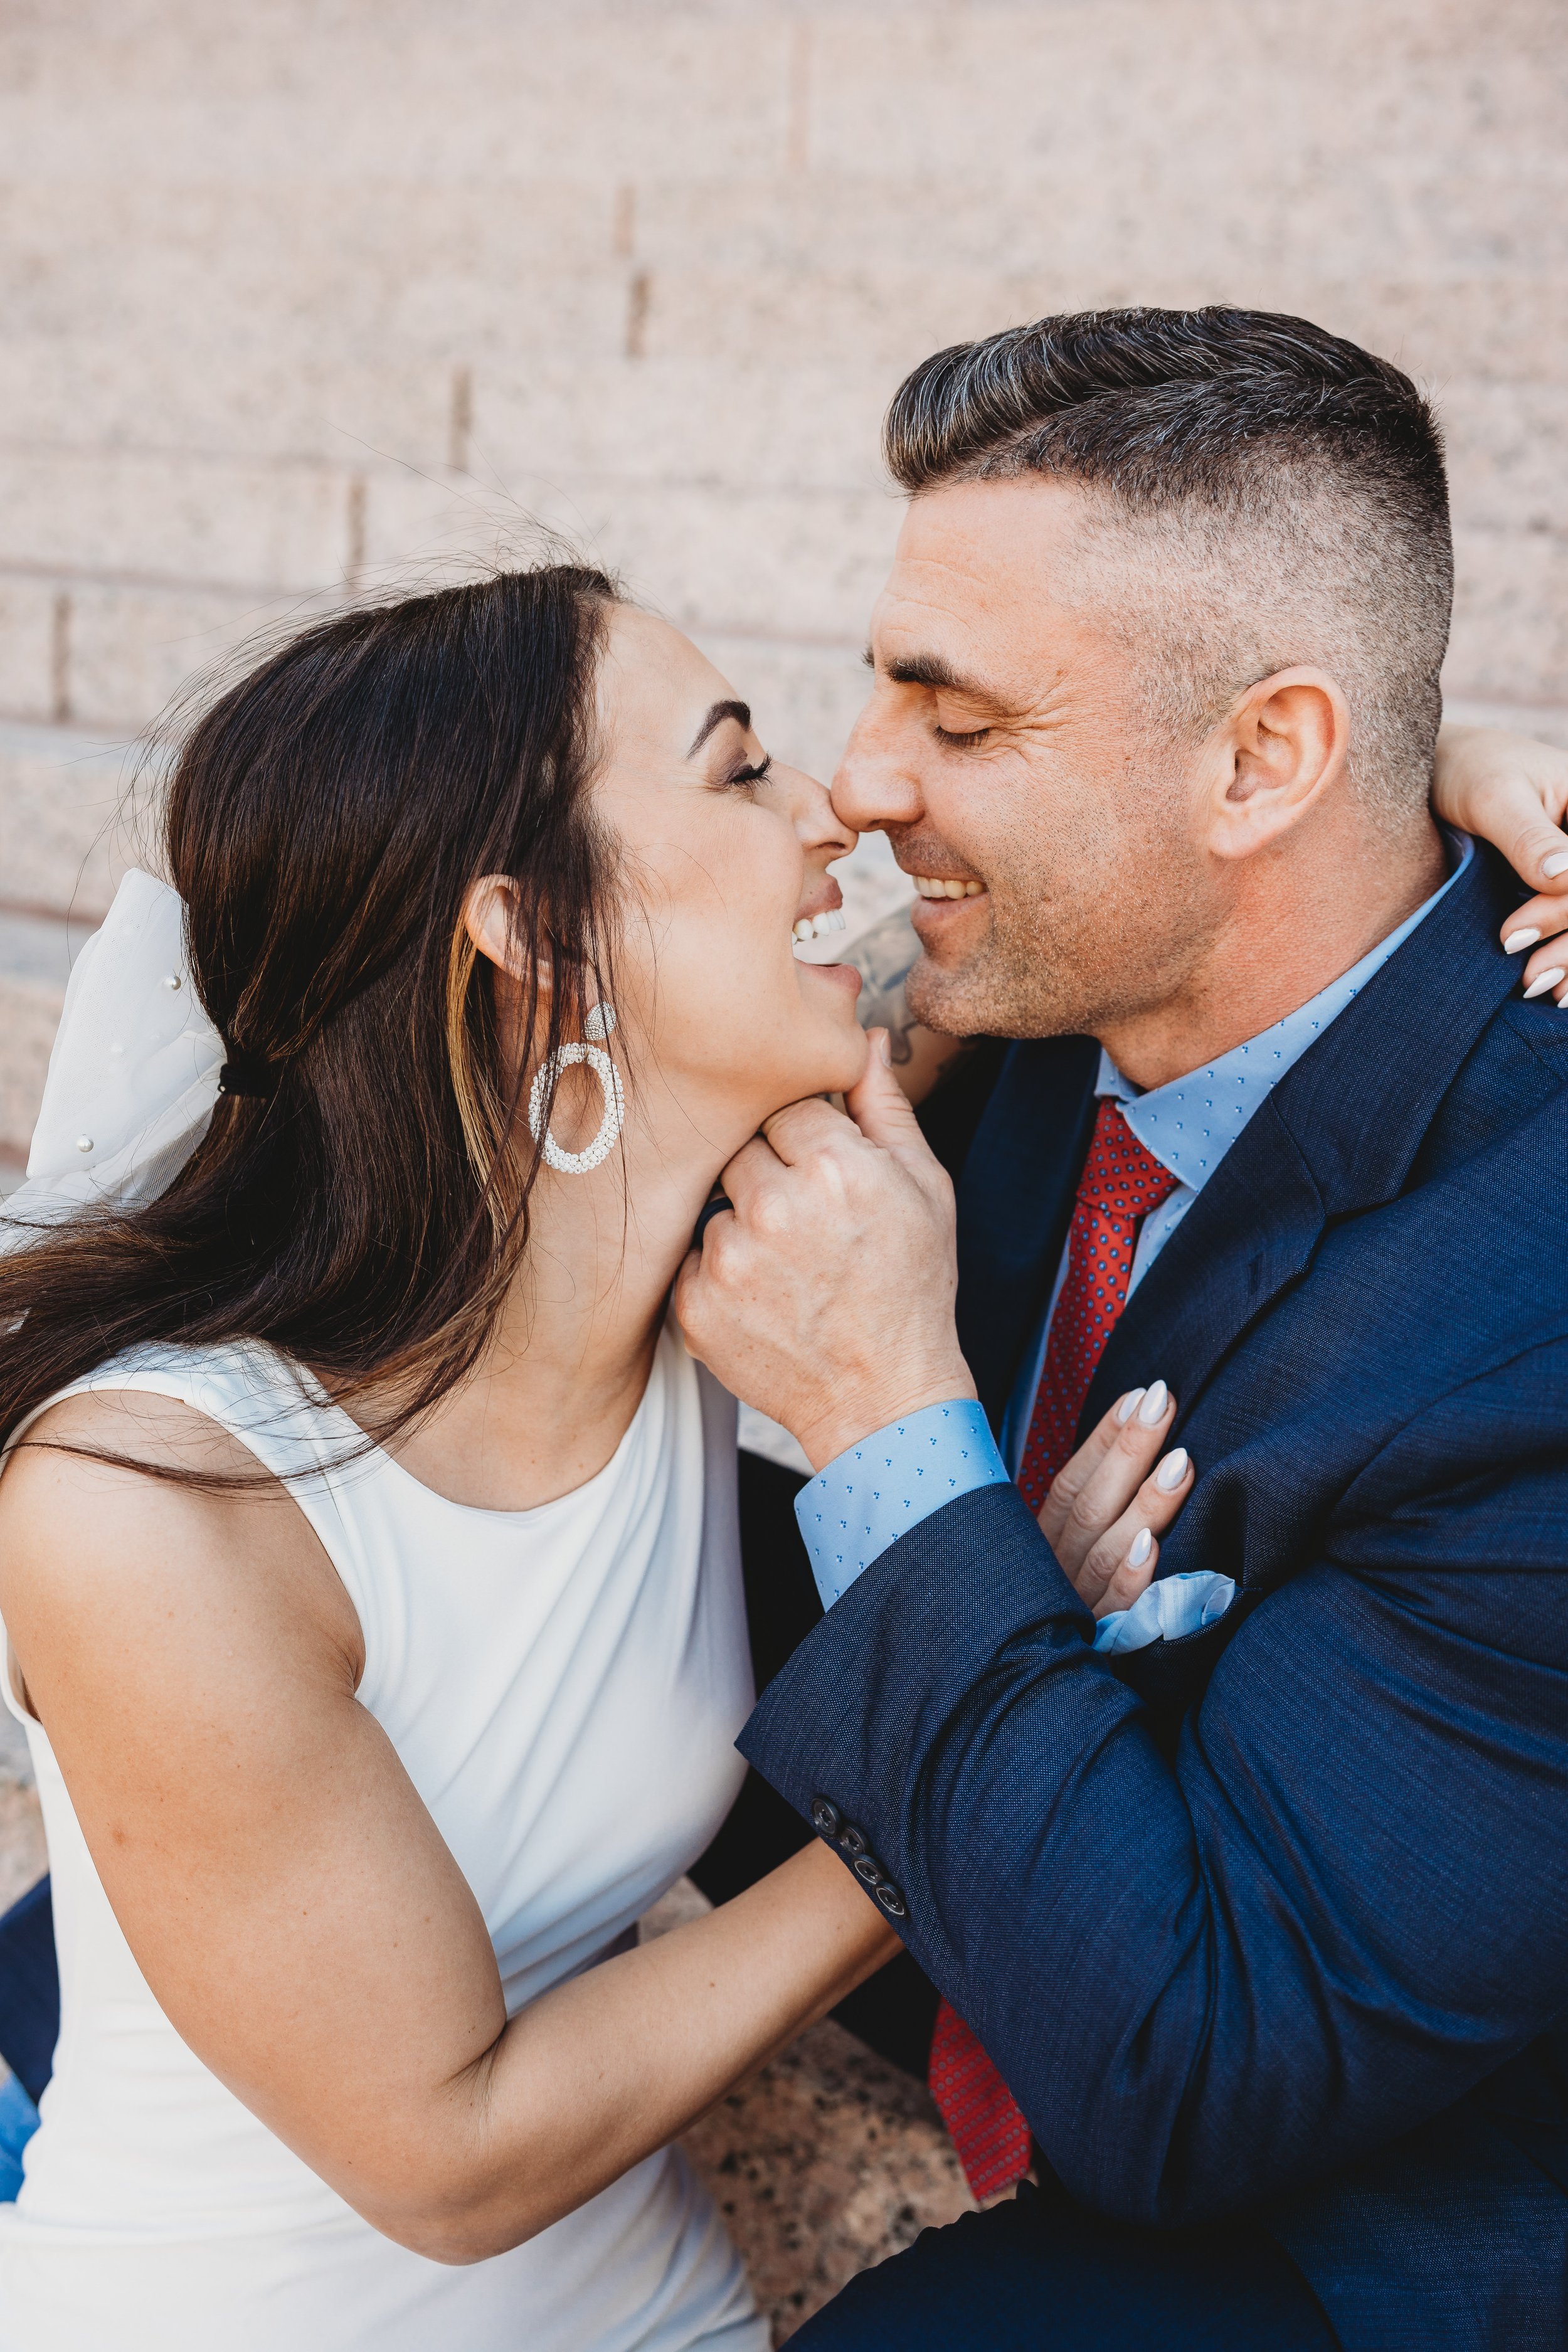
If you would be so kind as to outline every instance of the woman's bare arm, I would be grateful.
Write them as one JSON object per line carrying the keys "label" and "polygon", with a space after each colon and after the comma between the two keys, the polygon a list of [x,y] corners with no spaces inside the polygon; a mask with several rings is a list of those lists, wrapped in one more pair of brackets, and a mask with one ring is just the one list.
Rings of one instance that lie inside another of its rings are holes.
{"label": "woman's bare arm", "polygon": [[1439,732],[1433,803],[1437,814],[1460,829],[1486,839],[1500,850],[1535,895],[1509,917],[1503,928],[1504,943],[1521,942],[1510,950],[1525,957],[1520,974],[1524,987],[1568,1004],[1568,956],[1561,935],[1568,929],[1568,834],[1563,827],[1568,809],[1568,752],[1529,738],[1495,730],[1446,723]]}
{"label": "woman's bare arm", "polygon": [[[47,1730],[110,1904],[154,1993],[181,2036],[254,2112],[379,2230],[438,2261],[475,2261],[532,2236],[668,2140],[897,1950],[896,1939],[855,1878],[817,1844],[719,1911],[547,1993],[508,2025],[490,1940],[473,1896],[381,1727],[357,1700],[358,1623],[331,1566],[293,1500],[272,1481],[244,1495],[203,1493],[42,1446],[16,1454],[0,1484],[0,1603],[31,1706]],[[224,1468],[256,1468],[238,1446],[183,1405],[139,1396],[69,1400],[31,1433]]]}

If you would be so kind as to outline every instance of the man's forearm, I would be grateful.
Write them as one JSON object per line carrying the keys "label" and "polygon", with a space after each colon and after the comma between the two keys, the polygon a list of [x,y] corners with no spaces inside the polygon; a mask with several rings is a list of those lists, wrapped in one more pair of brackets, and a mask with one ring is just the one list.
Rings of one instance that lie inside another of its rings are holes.
{"label": "man's forearm", "polygon": [[1192,2222],[1258,2200],[1361,2153],[1449,2104],[1553,2015],[1560,1960],[1544,1911],[1529,1934],[1498,1890],[1520,1884],[1521,1841],[1551,1878],[1553,1812],[1522,1775],[1492,1769],[1486,1805],[1433,1813],[1419,1844],[1390,1843],[1390,1727],[1365,1689],[1364,1651],[1398,1644],[1412,1680],[1399,1722],[1398,1781],[1430,1790],[1452,1752],[1449,1685],[1464,1659],[1411,1641],[1403,1602],[1369,1598],[1328,1571],[1296,1579],[1247,1620],[1207,1687],[1201,1739],[1185,1743],[1173,1768],[1154,1745],[1139,1702],[1089,1647],[1091,1625],[1016,1490],[997,1486],[952,1504],[885,1554],[837,1602],[770,1686],[740,1742],[752,1763],[834,1843],[845,1833],[900,1896],[899,1933],[987,2048],[1068,2187],[1096,2208],[1148,2222]]}

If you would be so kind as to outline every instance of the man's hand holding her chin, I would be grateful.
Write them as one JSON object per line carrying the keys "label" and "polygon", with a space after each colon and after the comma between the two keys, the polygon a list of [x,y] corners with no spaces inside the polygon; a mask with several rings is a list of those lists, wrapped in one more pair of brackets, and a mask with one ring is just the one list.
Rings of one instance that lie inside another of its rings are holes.
{"label": "man's hand holding her chin", "polygon": [[677,1281],[676,1307],[689,1348],[731,1390],[793,1432],[817,1470],[868,1433],[928,1405],[976,1395],[953,1326],[957,1275],[953,1193],[950,1178],[931,1153],[888,1063],[885,1031],[872,1031],[867,1072],[847,1098],[848,1117],[819,1099],[796,1103],[777,1113],[725,1169],[721,1181],[732,1209],[712,1219]]}

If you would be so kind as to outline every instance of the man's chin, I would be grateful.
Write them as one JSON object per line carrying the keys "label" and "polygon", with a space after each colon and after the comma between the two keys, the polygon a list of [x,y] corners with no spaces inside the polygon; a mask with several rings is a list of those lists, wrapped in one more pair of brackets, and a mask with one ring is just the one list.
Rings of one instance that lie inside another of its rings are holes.
{"label": "man's chin", "polygon": [[910,1013],[921,1025],[937,1034],[962,1037],[991,1034],[976,1002],[984,992],[974,989],[972,975],[962,967],[954,972],[938,964],[925,951],[905,978],[905,998]]}
{"label": "man's chin", "polygon": [[926,1029],[944,1036],[1025,1040],[1088,1032],[1093,1020],[1089,1006],[1027,985],[1035,974],[1014,972],[1005,958],[978,953],[951,966],[924,952],[907,976],[904,992],[910,1013]]}

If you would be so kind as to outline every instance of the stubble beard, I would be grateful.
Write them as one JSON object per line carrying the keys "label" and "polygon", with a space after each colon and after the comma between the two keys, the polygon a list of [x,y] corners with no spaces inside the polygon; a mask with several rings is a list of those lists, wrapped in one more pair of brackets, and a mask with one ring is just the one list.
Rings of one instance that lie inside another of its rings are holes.
{"label": "stubble beard", "polygon": [[1208,926],[1194,899],[1173,875],[1168,894],[1152,907],[1142,889],[1118,908],[1115,894],[1097,887],[1087,899],[1053,896],[1045,887],[1019,900],[992,899],[986,936],[963,961],[944,965],[924,950],[907,976],[906,1001],[911,1016],[939,1034],[1026,1039],[1074,1034],[1098,1035],[1163,1002],[1199,957]]}

